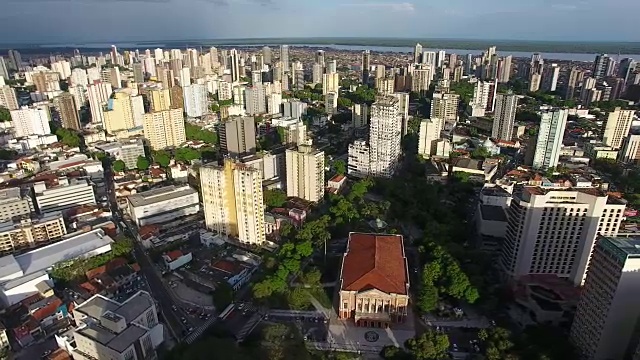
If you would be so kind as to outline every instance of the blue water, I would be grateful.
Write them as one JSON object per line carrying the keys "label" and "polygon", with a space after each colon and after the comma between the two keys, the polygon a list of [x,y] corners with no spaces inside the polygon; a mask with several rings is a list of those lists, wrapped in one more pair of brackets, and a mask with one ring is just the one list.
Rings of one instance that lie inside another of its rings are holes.
{"label": "blue water", "polygon": [[[303,46],[317,48],[329,48],[338,50],[357,51],[369,50],[373,52],[394,52],[413,53],[414,49],[410,47],[370,46],[348,45],[312,44],[296,44],[289,47]],[[572,53],[559,53],[541,52],[543,59],[550,60],[578,61],[589,62],[594,61],[596,54]],[[137,48],[141,50],[157,48],[166,48],[166,44],[158,43],[116,43],[117,48],[128,49],[133,49]],[[40,47],[60,47],[91,48],[95,49],[104,47],[105,50],[109,50],[112,44],[102,43],[90,43],[86,44],[66,44],[44,45]],[[460,55],[473,54],[481,54],[482,50],[454,49],[438,49],[424,48],[423,51],[436,51],[443,50],[448,54],[456,54]],[[498,47],[497,52],[500,56],[508,56],[530,58],[534,52],[505,51],[501,51]],[[265,45],[241,44],[231,44],[227,45],[214,45],[222,47],[261,47]],[[619,54],[619,58],[632,58],[640,62],[640,55]],[[618,56],[617,54],[609,54],[615,58]],[[271,47],[275,44],[267,44]]]}

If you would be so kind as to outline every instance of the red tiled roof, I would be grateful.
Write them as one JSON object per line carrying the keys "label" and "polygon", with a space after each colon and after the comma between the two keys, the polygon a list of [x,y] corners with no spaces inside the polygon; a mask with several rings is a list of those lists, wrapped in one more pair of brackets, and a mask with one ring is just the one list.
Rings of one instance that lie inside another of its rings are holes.
{"label": "red tiled roof", "polygon": [[172,261],[174,261],[184,255],[183,254],[180,250],[174,250],[169,252],[165,255]]}
{"label": "red tiled roof", "polygon": [[139,264],[137,263],[135,263],[131,265],[132,268],[135,272],[139,272],[140,270],[141,269]]}
{"label": "red tiled roof", "polygon": [[349,237],[348,250],[343,262],[342,277],[342,290],[353,291],[362,291],[374,288],[387,293],[407,294],[407,287],[406,260],[403,255],[403,245],[402,236],[396,235],[382,235],[359,233],[351,233]]}
{"label": "red tiled roof", "polygon": [[89,270],[85,273],[85,277],[86,276],[88,280],[90,280],[106,272],[106,266],[104,265],[97,268]]}
{"label": "red tiled roof", "polygon": [[56,297],[52,302],[45,306],[35,311],[32,316],[38,321],[41,321],[46,318],[56,313],[58,309],[63,303],[60,299]]}
{"label": "red tiled roof", "polygon": [[340,174],[339,174],[337,175],[336,175],[328,181],[336,182],[339,182],[343,180],[345,176]]}
{"label": "red tiled roof", "polygon": [[240,272],[241,271],[241,267],[239,264],[225,260],[220,260],[211,265],[211,267],[218,270],[231,274],[236,274]]}
{"label": "red tiled roof", "polygon": [[50,360],[70,360],[72,359],[70,355],[64,350],[59,348],[49,355],[48,355],[47,359]]}

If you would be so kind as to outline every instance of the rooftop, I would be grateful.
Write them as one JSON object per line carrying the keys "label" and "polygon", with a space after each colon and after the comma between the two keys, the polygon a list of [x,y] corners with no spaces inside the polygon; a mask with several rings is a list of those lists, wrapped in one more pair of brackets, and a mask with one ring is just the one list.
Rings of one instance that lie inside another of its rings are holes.
{"label": "rooftop", "polygon": [[124,351],[142,336],[148,331],[135,325],[128,327],[118,334],[114,333],[106,328],[94,323],[86,327],[77,330],[77,332],[98,342],[120,353]]}
{"label": "rooftop", "polygon": [[640,258],[640,238],[614,237],[604,237],[598,240],[598,245],[612,252],[616,255],[620,257],[624,261],[628,257],[636,258]]}
{"label": "rooftop", "polygon": [[129,196],[128,200],[132,206],[137,207],[150,205],[190,195],[197,194],[196,190],[187,185],[178,187],[172,185],[170,186],[154,189],[133,195]]}
{"label": "rooftop", "polygon": [[487,205],[481,205],[480,209],[483,220],[494,221],[507,222],[507,217],[504,210],[501,206]]}
{"label": "rooftop", "polygon": [[17,187],[12,187],[14,188],[10,188],[2,189],[0,191],[0,201],[5,202],[3,201],[13,200],[13,201],[22,199],[21,194],[21,189]]}
{"label": "rooftop", "polygon": [[404,255],[402,235],[369,234],[361,233],[350,233],[347,250],[344,256],[341,278],[342,282],[342,290],[353,291],[362,291],[372,289],[377,289],[387,293],[408,294],[408,281],[406,270],[406,259]]}

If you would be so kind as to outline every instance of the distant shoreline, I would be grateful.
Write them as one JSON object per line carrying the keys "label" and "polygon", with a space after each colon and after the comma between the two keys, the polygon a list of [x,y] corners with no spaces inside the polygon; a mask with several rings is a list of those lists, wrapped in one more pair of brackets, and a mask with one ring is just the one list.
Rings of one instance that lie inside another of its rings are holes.
{"label": "distant shoreline", "polygon": [[[173,40],[139,41],[89,42],[38,44],[0,44],[0,49],[20,48],[27,49],[68,48],[79,47],[86,49],[102,49],[111,45],[130,44],[134,47],[149,47],[159,44],[169,47],[181,48],[187,45],[193,47],[213,45],[223,46],[228,45],[278,45],[283,44],[296,45],[305,44],[359,46],[406,47],[413,47],[416,43],[420,43],[426,48],[437,48],[483,50],[493,45],[502,51],[529,52],[548,52],[586,54],[605,53],[613,55],[618,54],[640,54],[640,42],[591,42],[559,41],[477,40],[453,39],[389,38],[364,38],[311,37],[307,38],[253,38],[231,39],[195,39]],[[127,45],[119,47],[129,48]]]}

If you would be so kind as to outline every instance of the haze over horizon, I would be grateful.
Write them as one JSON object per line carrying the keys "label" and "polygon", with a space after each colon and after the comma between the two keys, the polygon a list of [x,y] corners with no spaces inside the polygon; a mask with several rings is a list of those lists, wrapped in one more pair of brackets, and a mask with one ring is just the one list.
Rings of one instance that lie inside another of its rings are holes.
{"label": "haze over horizon", "polygon": [[[305,1],[283,0],[10,0],[5,0],[0,18],[0,32],[12,35],[1,42],[24,43],[138,41],[205,39],[314,37],[355,37],[436,38],[479,40],[499,39],[541,41],[640,41],[635,28],[635,16],[640,10],[640,2],[629,0],[611,0],[606,2],[591,0],[533,0],[526,3],[517,3],[504,0],[486,0],[480,8],[473,0],[450,0],[445,3],[423,4],[417,1],[395,0],[368,1],[360,0],[311,0]],[[616,14],[609,18],[602,14]],[[598,24],[596,29],[587,24]]]}

